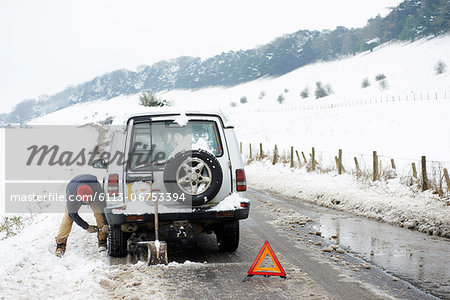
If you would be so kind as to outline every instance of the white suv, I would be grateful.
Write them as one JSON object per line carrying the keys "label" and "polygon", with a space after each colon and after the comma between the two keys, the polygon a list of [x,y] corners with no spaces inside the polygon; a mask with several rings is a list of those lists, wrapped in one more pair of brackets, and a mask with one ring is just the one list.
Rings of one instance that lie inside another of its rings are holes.
{"label": "white suv", "polygon": [[219,249],[223,251],[236,251],[239,243],[239,220],[248,218],[250,203],[245,199],[246,183],[244,168],[233,126],[219,113],[173,112],[133,114],[127,121],[125,130],[114,132],[111,144],[110,156],[108,160],[101,159],[94,161],[94,167],[108,169],[102,184],[108,198],[105,214],[109,224],[108,252],[111,256],[120,257],[135,249],[140,241],[152,239],[154,226],[154,202],[158,201],[160,230],[165,238],[184,238],[204,232],[216,234]]}

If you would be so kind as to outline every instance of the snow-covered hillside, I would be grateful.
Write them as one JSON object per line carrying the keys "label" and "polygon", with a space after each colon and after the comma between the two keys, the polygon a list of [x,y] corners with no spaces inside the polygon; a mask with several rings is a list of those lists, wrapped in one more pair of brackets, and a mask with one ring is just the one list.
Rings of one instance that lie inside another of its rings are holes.
{"label": "snow-covered hillside", "polygon": [[[373,51],[331,62],[318,63],[306,66],[278,78],[265,78],[230,88],[209,88],[197,90],[173,90],[158,95],[172,102],[174,106],[192,109],[219,109],[228,113],[235,124],[239,139],[245,142],[260,143],[272,147],[276,142],[282,149],[292,145],[300,149],[310,149],[313,145],[320,150],[333,152],[340,148],[344,149],[344,153],[370,153],[376,149],[382,154],[402,158],[416,158],[424,154],[435,160],[447,161],[450,150],[450,141],[442,137],[442,132],[447,132],[450,126],[446,119],[450,106],[450,71],[440,75],[435,74],[434,66],[440,59],[450,65],[450,35],[429,39],[424,39],[411,43],[393,43],[382,45]],[[34,120],[33,124],[79,124],[104,120],[108,117],[120,116],[120,120],[129,113],[144,110],[139,104],[139,95],[117,97],[108,101],[99,100],[91,103],[78,104]],[[331,85],[334,91],[333,95],[316,100],[313,96],[316,81]],[[385,75],[388,88],[382,91],[374,77],[381,73]],[[308,86],[311,94],[307,99],[301,99],[300,92]],[[362,90],[361,83],[366,76],[372,85]],[[280,105],[276,100],[281,93],[286,100]],[[248,102],[242,105],[239,100],[246,95]],[[237,107],[231,108],[231,102],[237,103]],[[370,105],[360,104],[374,102],[379,103]],[[262,90],[266,95],[260,100]]]}

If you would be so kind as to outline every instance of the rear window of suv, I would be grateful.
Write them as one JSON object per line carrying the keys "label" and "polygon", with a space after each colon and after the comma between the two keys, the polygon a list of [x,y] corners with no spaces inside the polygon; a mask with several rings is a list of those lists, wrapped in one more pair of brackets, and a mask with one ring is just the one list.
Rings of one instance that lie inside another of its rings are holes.
{"label": "rear window of suv", "polygon": [[150,170],[150,164],[157,166],[165,165],[166,162],[180,152],[188,150],[205,150],[211,153],[217,157],[222,156],[223,150],[216,122],[212,121],[190,121],[184,126],[180,126],[176,123],[169,121],[155,121],[150,124],[149,122],[135,124],[133,128],[132,139],[131,163],[130,168],[133,171],[146,171]]}

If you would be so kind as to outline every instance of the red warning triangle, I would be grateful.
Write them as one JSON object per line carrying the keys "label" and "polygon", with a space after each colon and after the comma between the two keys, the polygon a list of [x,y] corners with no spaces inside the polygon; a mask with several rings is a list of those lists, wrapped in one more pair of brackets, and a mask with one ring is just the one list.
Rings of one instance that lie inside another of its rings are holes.
{"label": "red warning triangle", "polygon": [[[248,272],[248,276],[258,275],[273,276],[277,276],[286,277],[286,274],[273,251],[267,240],[264,244],[251,267]],[[270,257],[275,267],[261,267],[262,263],[266,257],[266,255]]]}

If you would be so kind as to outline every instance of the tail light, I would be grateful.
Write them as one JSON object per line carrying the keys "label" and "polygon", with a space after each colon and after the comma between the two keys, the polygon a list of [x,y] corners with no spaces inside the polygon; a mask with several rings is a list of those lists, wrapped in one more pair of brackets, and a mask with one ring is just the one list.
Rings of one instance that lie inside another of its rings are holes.
{"label": "tail light", "polygon": [[236,189],[239,193],[240,192],[246,191],[247,186],[246,183],[246,178],[244,169],[237,169],[236,172]]}
{"label": "tail light", "polygon": [[119,178],[118,174],[110,174],[108,178],[108,195],[111,196],[118,196],[119,192]]}

